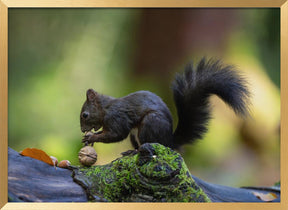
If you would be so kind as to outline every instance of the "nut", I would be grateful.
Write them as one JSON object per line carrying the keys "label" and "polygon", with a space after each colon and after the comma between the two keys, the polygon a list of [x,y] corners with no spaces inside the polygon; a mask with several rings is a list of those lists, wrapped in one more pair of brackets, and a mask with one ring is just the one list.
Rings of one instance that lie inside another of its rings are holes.
{"label": "nut", "polygon": [[58,162],[57,158],[53,156],[50,156],[51,159],[55,167],[56,165],[57,167]]}
{"label": "nut", "polygon": [[59,162],[58,167],[63,168],[69,168],[67,167],[71,166],[71,164],[69,160],[63,160]]}
{"label": "nut", "polygon": [[94,134],[92,131],[86,131],[85,134],[85,136],[90,136]]}
{"label": "nut", "polygon": [[90,166],[94,164],[97,160],[97,154],[93,147],[91,146],[86,146],[82,148],[81,149],[78,154],[78,158],[80,163],[85,166]]}

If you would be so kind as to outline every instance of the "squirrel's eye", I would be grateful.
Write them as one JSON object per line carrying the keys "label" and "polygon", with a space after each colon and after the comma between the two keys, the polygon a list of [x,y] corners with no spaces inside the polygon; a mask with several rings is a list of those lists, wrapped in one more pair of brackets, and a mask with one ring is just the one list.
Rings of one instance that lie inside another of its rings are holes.
{"label": "squirrel's eye", "polygon": [[82,115],[82,116],[85,120],[89,115],[89,113],[87,112],[83,112]]}

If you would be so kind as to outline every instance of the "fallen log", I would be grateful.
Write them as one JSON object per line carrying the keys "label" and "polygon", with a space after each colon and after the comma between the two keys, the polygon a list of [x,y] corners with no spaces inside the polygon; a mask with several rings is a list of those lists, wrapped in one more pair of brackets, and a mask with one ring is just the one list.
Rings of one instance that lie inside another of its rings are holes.
{"label": "fallen log", "polygon": [[64,169],[52,166],[38,160],[20,155],[19,153],[10,148],[8,150],[8,199],[11,202],[84,202],[88,201],[99,202],[267,202],[280,202],[280,187],[262,187],[236,188],[208,183],[190,174],[180,154],[159,144],[143,144],[138,151],[125,152],[123,156],[106,165],[87,167],[80,167],[72,166],[68,169]]}

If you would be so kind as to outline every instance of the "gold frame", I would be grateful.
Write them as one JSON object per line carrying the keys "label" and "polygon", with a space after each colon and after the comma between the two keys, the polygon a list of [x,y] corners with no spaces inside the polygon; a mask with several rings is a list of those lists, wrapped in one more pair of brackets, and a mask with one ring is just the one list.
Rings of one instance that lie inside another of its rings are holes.
{"label": "gold frame", "polygon": [[[138,208],[143,209],[156,207],[160,210],[172,209],[203,209],[207,210],[214,209],[262,209],[277,209],[281,210],[288,209],[288,178],[287,174],[288,170],[288,164],[283,160],[287,160],[288,148],[288,143],[283,141],[288,139],[288,130],[283,125],[288,125],[288,58],[288,0],[243,0],[239,1],[225,0],[187,0],[183,1],[175,0],[104,0],[27,0],[1,0],[0,5],[0,36],[1,38],[0,45],[0,136],[0,208],[5,209],[21,210],[46,209],[80,209],[85,208],[86,210],[95,209],[133,209]],[[281,203],[275,203],[208,203],[202,204],[198,203],[194,204],[190,203],[165,203],[161,204],[153,203],[147,203],[143,204],[137,203],[127,203],[123,204],[117,203],[27,203],[8,203],[8,115],[8,21],[8,8],[15,8],[13,7],[21,8],[30,7],[28,8],[47,7],[62,8],[67,7],[71,8],[76,7],[127,7],[131,8],[148,7],[203,7],[218,7],[265,8],[280,8],[281,12],[281,126]]]}

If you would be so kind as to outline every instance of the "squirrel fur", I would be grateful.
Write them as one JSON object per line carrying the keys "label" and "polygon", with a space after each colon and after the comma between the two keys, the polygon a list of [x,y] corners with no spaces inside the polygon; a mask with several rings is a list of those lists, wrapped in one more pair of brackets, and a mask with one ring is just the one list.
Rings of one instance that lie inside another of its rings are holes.
{"label": "squirrel fur", "polygon": [[247,116],[249,112],[248,109],[250,93],[248,89],[246,80],[230,65],[224,65],[220,60],[206,59],[202,58],[195,68],[192,63],[188,63],[183,74],[177,74],[172,84],[173,94],[178,116],[178,124],[176,129],[173,133],[173,120],[170,112],[167,106],[160,97],[153,93],[148,91],[138,91],[120,98],[115,98],[100,94],[92,89],[87,90],[85,103],[83,104],[80,116],[81,132],[91,131],[94,127],[95,132],[103,126],[103,130],[95,133],[90,132],[84,136],[82,142],[87,143],[101,142],[106,143],[118,142],[124,140],[130,133],[130,139],[133,146],[136,150],[141,145],[145,143],[159,143],[172,149],[176,149],[185,144],[194,142],[198,139],[201,139],[207,130],[207,125],[211,117],[211,109],[209,103],[209,97],[214,94],[219,97],[234,110],[235,113],[241,116]]}

